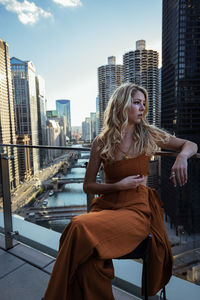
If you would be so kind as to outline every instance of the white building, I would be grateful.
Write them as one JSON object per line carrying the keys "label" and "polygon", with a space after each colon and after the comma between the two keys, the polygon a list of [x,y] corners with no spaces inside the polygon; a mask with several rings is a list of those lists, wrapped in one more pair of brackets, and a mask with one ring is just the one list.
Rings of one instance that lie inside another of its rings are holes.
{"label": "white building", "polygon": [[[63,146],[64,140],[64,132],[63,127],[61,127],[57,121],[53,120],[47,120],[47,140],[48,146]],[[58,149],[59,150],[56,149],[52,150],[48,150],[48,159],[49,161],[60,155],[61,155],[62,151]]]}
{"label": "white building", "polygon": [[107,106],[108,100],[109,102],[110,97],[116,88],[122,84],[123,80],[123,66],[121,65],[116,65],[116,58],[113,56],[109,57],[108,58],[108,64],[102,66],[98,68],[98,81],[99,101],[99,131],[102,129],[103,125],[104,117],[104,113]]}
{"label": "white building", "polygon": [[154,50],[147,50],[145,47],[145,40],[136,41],[136,50],[127,52],[123,56],[124,74],[124,78],[125,82],[132,82],[139,85],[143,86],[148,92],[149,100],[149,112],[147,118],[150,124],[153,124],[159,126],[159,93],[158,70],[158,52]]}

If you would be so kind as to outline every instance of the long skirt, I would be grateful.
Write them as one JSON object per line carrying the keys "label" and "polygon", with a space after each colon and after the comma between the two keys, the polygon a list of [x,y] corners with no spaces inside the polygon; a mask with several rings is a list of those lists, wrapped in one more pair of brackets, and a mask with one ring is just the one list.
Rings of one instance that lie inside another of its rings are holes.
{"label": "long skirt", "polygon": [[127,254],[138,246],[147,236],[150,232],[152,235],[152,246],[150,252],[148,281],[149,279],[148,295],[155,295],[170,279],[172,267],[172,255],[163,222],[163,212],[161,207],[161,203],[155,191],[145,186],[140,186],[139,188],[122,192],[118,192],[107,195],[102,195],[94,200],[92,204],[92,212],[74,217],[64,231],[61,237],[58,255],[53,270],[44,298],[46,300],[113,300],[112,287],[112,281],[114,274],[112,259]]}

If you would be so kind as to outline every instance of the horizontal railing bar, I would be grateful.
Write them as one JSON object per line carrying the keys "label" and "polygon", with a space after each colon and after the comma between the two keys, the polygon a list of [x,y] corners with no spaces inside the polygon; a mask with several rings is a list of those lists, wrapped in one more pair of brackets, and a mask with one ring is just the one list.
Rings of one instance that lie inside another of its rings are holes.
{"label": "horizontal railing bar", "polygon": [[90,148],[82,147],[84,148],[77,147],[73,147],[59,146],[55,146],[39,145],[28,145],[12,144],[0,144],[0,147],[10,147],[27,148],[31,148],[46,149],[50,149],[54,150],[52,149],[63,150],[67,150],[84,151],[90,151]]}
{"label": "horizontal railing bar", "polygon": [[[10,144],[0,144],[0,147],[10,147],[27,148],[33,148],[44,149],[48,149],[67,150],[84,151],[90,151],[91,149],[92,148],[86,147],[81,148],[79,147],[75,147],[57,146],[39,145],[28,145]],[[157,156],[167,156],[176,157],[179,153],[180,152],[164,151],[156,151],[154,155]],[[200,158],[200,153],[198,153],[192,156],[194,158]]]}
{"label": "horizontal railing bar", "polygon": [[[156,155],[163,156],[168,156],[175,157],[180,153],[178,152],[164,151],[156,151],[155,153],[155,157]],[[200,153],[198,153],[194,155],[193,154],[192,158],[200,158]]]}

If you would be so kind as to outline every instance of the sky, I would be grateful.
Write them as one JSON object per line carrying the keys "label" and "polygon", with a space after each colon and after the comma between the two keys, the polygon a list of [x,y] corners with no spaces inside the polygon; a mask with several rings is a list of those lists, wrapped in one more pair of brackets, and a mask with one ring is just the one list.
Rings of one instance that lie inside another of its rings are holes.
{"label": "sky", "polygon": [[146,40],[146,48],[156,50],[161,54],[162,10],[162,0],[0,0],[0,37],[8,43],[10,57],[16,57],[22,60],[31,60],[36,68],[36,74],[44,77],[48,111],[55,108],[55,99],[71,99],[71,114],[72,126],[79,126],[91,112],[96,112],[96,98],[98,94],[97,68],[106,64],[108,56],[116,56],[116,64],[122,64],[123,54],[134,49],[136,41],[140,39]]}

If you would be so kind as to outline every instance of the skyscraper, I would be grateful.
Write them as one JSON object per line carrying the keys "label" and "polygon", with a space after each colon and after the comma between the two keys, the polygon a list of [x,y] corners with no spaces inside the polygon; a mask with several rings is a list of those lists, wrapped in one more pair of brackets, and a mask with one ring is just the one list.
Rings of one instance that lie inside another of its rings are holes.
{"label": "skyscraper", "polygon": [[71,139],[71,115],[70,100],[62,99],[58,99],[60,100],[56,100],[56,109],[58,113],[58,116],[61,117],[64,115],[66,118],[66,133],[69,139]]}
{"label": "skyscraper", "polygon": [[[162,56],[162,107],[161,122],[163,127],[173,134],[179,137],[188,139],[193,141],[200,145],[200,49],[200,0],[163,0],[163,24],[162,47],[163,51]],[[162,189],[162,198],[164,202],[166,212],[176,226],[183,225],[185,229],[190,232],[195,231],[200,233],[200,226],[199,222],[200,212],[199,196],[200,188],[199,184],[200,176],[200,162],[191,160],[189,166],[190,171],[189,175],[189,184],[182,188],[182,192],[173,188],[168,179],[173,162],[172,158],[166,158],[162,160],[162,179],[164,183]]]}
{"label": "skyscraper", "polygon": [[[46,128],[47,134],[47,144],[50,146],[64,146],[62,145],[63,141],[63,129],[56,120],[50,119],[48,119],[47,122],[47,130]],[[58,149],[51,149],[46,152],[48,161],[50,161],[54,158],[57,157],[62,154],[62,151]]]}
{"label": "skyscraper", "polygon": [[[0,40],[0,100],[1,98],[0,107],[0,144],[16,144],[16,132],[14,116],[14,112],[13,97],[11,75],[10,64],[9,51],[8,44],[1,39]],[[19,183],[18,157],[17,150],[16,148],[12,148],[8,147],[7,149],[8,153],[7,152],[8,156],[14,155],[14,159],[9,161],[9,167],[10,185],[12,191]],[[4,150],[1,146],[0,152],[4,152],[5,148]]]}
{"label": "skyscraper", "polygon": [[98,81],[99,101],[99,130],[101,130],[103,126],[104,114],[108,102],[112,94],[116,88],[122,84],[124,78],[123,77],[123,66],[121,65],[116,65],[116,58],[113,56],[109,57],[108,58],[108,64],[102,66],[98,68]]}
{"label": "skyscraper", "polygon": [[[131,82],[142,86],[148,91],[149,109],[147,119],[149,123],[157,126],[161,125],[159,123],[160,118],[159,115],[159,93],[158,60],[158,52],[153,50],[147,50],[145,40],[137,40],[136,43],[136,50],[127,52],[123,56],[124,72],[125,82]],[[159,162],[157,157],[154,157],[150,164],[150,175],[148,178],[148,185],[153,188],[158,189],[159,182],[158,181],[158,176]]]}
{"label": "skyscraper", "polygon": [[[45,145],[47,144],[46,129],[46,118],[45,99],[45,82],[43,78],[39,75],[37,75],[36,78],[36,91],[37,99],[38,119],[38,135],[39,145]],[[40,163],[40,167],[42,167],[46,162],[46,154],[44,149],[39,149]]]}
{"label": "skyscraper", "polygon": [[85,121],[82,122],[82,139],[86,142],[91,142],[91,124],[90,119],[91,118],[87,117],[86,116]]}
{"label": "skyscraper", "polygon": [[[38,145],[38,120],[37,103],[36,90],[35,71],[35,67],[31,61],[23,61],[17,58],[13,57],[11,60],[11,66],[13,87],[14,99],[14,103],[16,115],[16,125],[17,139],[20,144],[28,143],[32,145]],[[29,153],[23,150],[19,152],[20,154],[20,179],[23,180],[27,178],[30,174],[28,158]],[[30,149],[30,166],[33,174],[37,174],[39,169],[39,160],[38,149]],[[28,162],[28,164],[25,163]]]}
{"label": "skyscraper", "polygon": [[90,123],[91,137],[91,141],[93,141],[97,135],[96,128],[96,124],[97,120],[96,117],[96,113],[92,112],[90,114]]}
{"label": "skyscraper", "polygon": [[96,136],[99,132],[99,96],[97,96],[96,99]]}
{"label": "skyscraper", "polygon": [[147,118],[150,124],[154,125],[159,126],[159,93],[158,70],[158,52],[153,50],[147,50],[145,47],[145,40],[137,40],[136,43],[136,50],[127,52],[123,56],[124,74],[124,78],[125,82],[132,82],[139,85],[143,86],[148,91],[149,101],[149,112]]}

